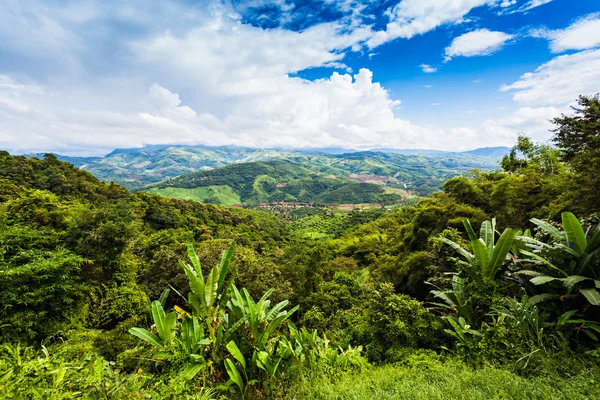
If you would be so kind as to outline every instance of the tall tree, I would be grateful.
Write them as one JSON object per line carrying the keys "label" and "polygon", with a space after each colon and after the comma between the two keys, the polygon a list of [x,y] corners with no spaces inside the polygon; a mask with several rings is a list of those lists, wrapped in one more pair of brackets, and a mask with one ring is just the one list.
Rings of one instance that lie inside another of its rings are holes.
{"label": "tall tree", "polygon": [[600,97],[596,95],[591,97],[580,96],[577,102],[578,106],[571,107],[575,111],[574,115],[563,115],[553,120],[556,127],[552,132],[554,133],[553,141],[562,151],[561,157],[571,168],[572,176],[570,180],[568,197],[571,201],[571,210],[584,214],[596,212],[600,212]]}

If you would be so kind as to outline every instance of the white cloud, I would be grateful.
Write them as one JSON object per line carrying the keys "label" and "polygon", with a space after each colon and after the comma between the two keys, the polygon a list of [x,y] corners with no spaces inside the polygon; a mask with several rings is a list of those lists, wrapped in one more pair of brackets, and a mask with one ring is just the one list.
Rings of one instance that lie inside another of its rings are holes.
{"label": "white cloud", "polygon": [[500,119],[486,119],[481,125],[479,130],[482,135],[489,138],[494,143],[489,146],[502,145],[510,145],[515,143],[517,138],[518,134],[523,133],[540,142],[544,142],[548,140],[550,135],[549,131],[553,126],[550,120],[564,112],[568,111],[567,107],[523,107]]}
{"label": "white cloud", "polygon": [[521,104],[533,106],[555,105],[568,103],[574,101],[580,95],[589,95],[598,92],[600,88],[600,50],[589,50],[569,55],[559,56],[540,66],[533,72],[527,73],[521,76],[520,80],[504,87],[500,90],[512,92],[514,101]]}
{"label": "white cloud", "polygon": [[431,106],[439,106],[442,104],[440,103],[436,103],[438,102],[434,103],[431,103]]}
{"label": "white cloud", "polygon": [[549,3],[554,0],[530,0],[519,6],[517,0],[503,0],[500,6],[503,9],[497,14],[503,15],[503,14],[526,13],[533,9],[538,7]]}
{"label": "white cloud", "polygon": [[433,85],[422,85],[422,87],[428,89],[433,87]]}
{"label": "white cloud", "polygon": [[450,46],[445,49],[445,61],[449,61],[454,57],[468,57],[485,55],[489,55],[501,49],[507,41],[511,40],[514,36],[503,32],[495,31],[491,31],[487,29],[481,29],[466,33],[458,37],[454,38]]}
{"label": "white cloud", "polygon": [[441,25],[461,23],[464,21],[464,17],[473,9],[485,5],[491,6],[496,5],[497,0],[402,0],[395,7],[391,8],[386,12],[390,20],[385,29],[377,32],[367,41],[368,47],[373,48],[397,38],[410,38],[416,35],[422,34],[434,29]]}
{"label": "white cloud", "polygon": [[518,9],[519,12],[525,12],[537,7],[550,3],[553,0],[531,0]]}
{"label": "white cloud", "polygon": [[600,46],[600,13],[595,13],[578,20],[566,29],[553,31],[543,30],[534,31],[533,35],[545,38],[550,40],[550,48],[552,52],[557,53],[563,52],[569,50],[582,50],[594,48]]}
{"label": "white cloud", "polygon": [[423,73],[434,73],[438,71],[438,69],[427,64],[421,64],[420,67]]}

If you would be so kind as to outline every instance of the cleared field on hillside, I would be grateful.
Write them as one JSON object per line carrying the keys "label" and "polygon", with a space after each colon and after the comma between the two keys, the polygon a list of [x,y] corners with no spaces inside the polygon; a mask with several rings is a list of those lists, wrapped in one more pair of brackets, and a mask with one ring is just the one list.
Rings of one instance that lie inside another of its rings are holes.
{"label": "cleared field on hillside", "polygon": [[191,188],[177,188],[173,187],[161,188],[153,188],[148,190],[150,193],[162,195],[167,197],[205,202],[208,200],[211,203],[217,203],[227,205],[241,204],[240,197],[229,186],[223,185],[221,186],[214,186]]}

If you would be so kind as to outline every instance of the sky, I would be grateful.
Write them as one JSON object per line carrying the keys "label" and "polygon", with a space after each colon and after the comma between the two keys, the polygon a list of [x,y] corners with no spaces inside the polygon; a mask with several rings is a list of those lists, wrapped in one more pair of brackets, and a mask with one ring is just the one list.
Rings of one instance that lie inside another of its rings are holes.
{"label": "sky", "polygon": [[578,96],[600,93],[600,0],[146,0],[0,0],[0,148],[16,153],[55,152],[68,155],[103,155],[115,149],[157,144],[190,144],[296,148],[337,147],[358,149],[379,148],[413,148],[461,151],[481,147],[512,146],[521,132],[542,143],[550,139],[551,118],[568,113]]}

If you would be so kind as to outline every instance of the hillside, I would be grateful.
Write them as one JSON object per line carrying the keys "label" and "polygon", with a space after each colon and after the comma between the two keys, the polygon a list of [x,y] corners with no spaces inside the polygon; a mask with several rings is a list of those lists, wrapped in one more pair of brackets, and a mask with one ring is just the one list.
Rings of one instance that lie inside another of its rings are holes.
{"label": "hillside", "polygon": [[441,184],[448,178],[465,173],[473,169],[493,169],[495,165],[493,159],[460,155],[437,157],[430,157],[372,152],[355,152],[341,155],[308,155],[275,159],[257,162],[236,164],[208,171],[201,171],[171,179],[148,187],[149,192],[172,197],[194,199],[208,203],[235,204],[255,204],[263,202],[312,202],[332,204],[349,204],[374,203],[391,204],[411,194],[426,195],[441,189]]}
{"label": "hillside", "polygon": [[[90,172],[99,179],[109,182],[113,181],[130,189],[139,188],[145,185],[192,172],[217,168],[234,163],[249,162],[268,158],[293,155],[298,153],[292,151],[225,146],[216,147],[204,146],[150,146],[138,149],[118,149],[102,157],[73,157],[57,155],[59,159],[73,164],[79,168]],[[40,153],[37,158],[44,157]]]}
{"label": "hillside", "polygon": [[[381,185],[360,182],[341,177],[344,173],[330,168],[325,173],[311,170],[312,165],[305,159],[294,158],[235,164],[209,171],[202,171],[181,176],[149,188],[148,192],[179,198],[191,198],[209,203],[234,204],[256,204],[264,202],[284,202],[357,203],[375,203],[382,200],[385,190]],[[226,198],[219,195],[223,192],[234,193]],[[237,203],[232,203],[231,199],[237,199]]]}
{"label": "hillside", "polygon": [[[266,149],[231,146],[221,146],[155,145],[141,148],[117,149],[103,157],[76,157],[56,155],[60,160],[71,163],[77,167],[90,172],[101,180],[118,183],[130,189],[136,189],[184,174],[217,168],[236,163],[252,162],[275,158],[282,158],[314,156],[346,157],[350,154],[360,154],[365,152],[334,148],[302,149]],[[479,168],[494,168],[495,164],[508,149],[503,147],[493,154],[485,152],[473,154],[444,152],[429,150],[400,150],[383,148],[374,150],[378,153],[409,155],[452,160],[459,160],[459,163],[473,164]],[[43,154],[36,154],[37,158],[43,158]]]}

